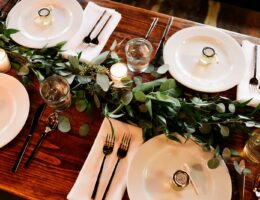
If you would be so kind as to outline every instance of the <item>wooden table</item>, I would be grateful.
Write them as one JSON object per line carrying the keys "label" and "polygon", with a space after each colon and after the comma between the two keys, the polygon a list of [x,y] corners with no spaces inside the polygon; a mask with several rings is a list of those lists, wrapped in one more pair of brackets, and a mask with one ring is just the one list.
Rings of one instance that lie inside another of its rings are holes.
{"label": "wooden table", "polygon": [[[17,137],[7,145],[0,149],[0,189],[20,196],[26,199],[43,200],[57,200],[66,199],[66,196],[73,185],[84,162],[89,152],[101,124],[103,117],[100,110],[96,110],[91,117],[87,117],[84,113],[78,113],[73,107],[64,113],[72,121],[72,130],[67,134],[56,131],[48,136],[28,170],[22,167],[26,159],[38,140],[42,131],[44,130],[45,122],[51,111],[49,108],[46,109],[39,123],[30,145],[16,174],[11,173],[11,169],[28,133],[29,126],[36,108],[42,100],[39,95],[37,82],[34,87],[27,88],[30,98],[30,113],[27,121],[23,129]],[[107,49],[115,38],[118,41],[124,38],[143,37],[148,29],[152,20],[152,18],[156,16],[160,18],[159,22],[150,38],[154,46],[157,45],[163,32],[169,16],[138,8],[106,0],[96,1],[97,4],[118,10],[122,15],[122,19],[118,26],[110,38],[106,47]],[[174,22],[169,34],[170,35],[181,29],[192,26],[201,25],[197,23],[178,18],[174,18]],[[253,176],[246,177],[246,199],[256,199],[251,191],[252,187]],[[242,40],[246,39],[260,44],[260,39],[247,36],[228,31],[240,44]],[[78,128],[84,123],[91,123],[90,132],[85,138],[78,135]],[[245,143],[245,139],[242,135],[237,135],[233,146],[236,150],[241,151]],[[251,169],[253,174],[260,173],[259,165],[247,163],[247,167]],[[235,100],[235,88],[220,94],[230,97]],[[238,199],[236,186],[233,184],[233,195],[232,199]],[[235,177],[230,166],[232,181],[235,182]],[[83,7],[88,3],[84,0],[79,0]],[[119,53],[124,58],[123,47]],[[129,199],[126,192],[123,200]],[[9,73],[15,76],[14,70]]]}

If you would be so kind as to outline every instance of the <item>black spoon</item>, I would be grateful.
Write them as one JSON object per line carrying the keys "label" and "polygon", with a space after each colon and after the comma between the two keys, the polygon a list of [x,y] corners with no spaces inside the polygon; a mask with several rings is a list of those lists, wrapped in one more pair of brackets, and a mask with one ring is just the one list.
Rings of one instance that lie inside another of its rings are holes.
{"label": "black spoon", "polygon": [[93,27],[92,29],[87,36],[83,39],[84,43],[88,43],[87,44],[91,42],[91,35],[93,31],[94,31],[96,27],[103,17],[105,15],[106,11],[107,10],[105,10],[100,17],[96,23]]}
{"label": "black spoon", "polygon": [[98,38],[101,33],[106,26],[109,21],[112,17],[112,16],[111,14],[99,32],[96,36],[96,37],[92,39],[90,43],[97,45],[99,44],[99,39]]}

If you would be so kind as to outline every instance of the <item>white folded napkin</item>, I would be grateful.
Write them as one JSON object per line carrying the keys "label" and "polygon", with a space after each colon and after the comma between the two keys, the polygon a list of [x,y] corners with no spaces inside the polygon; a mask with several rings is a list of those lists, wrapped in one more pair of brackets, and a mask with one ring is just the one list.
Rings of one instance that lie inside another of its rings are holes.
{"label": "white folded napkin", "polygon": [[[252,98],[251,102],[248,104],[251,106],[257,106],[260,101],[260,89],[259,92],[253,92],[251,88],[250,90],[249,84],[249,80],[253,77],[254,71],[254,56],[255,58],[254,47],[256,45],[248,41],[244,40],[243,42],[242,40],[242,49],[245,55],[246,63],[246,71],[242,79],[237,88],[237,100],[241,102],[248,100]],[[257,58],[257,72],[256,76],[260,85],[260,45],[258,45]]]}
{"label": "white folded napkin", "polygon": [[[78,54],[76,53],[82,52],[81,61],[89,61],[100,54],[110,36],[118,24],[121,18],[121,14],[114,10],[115,9],[110,9],[99,6],[90,1],[84,10],[83,17],[83,21],[81,26],[79,30],[67,43],[63,48],[64,52],[61,54],[66,58],[69,56],[74,56]],[[82,42],[85,36],[87,36],[94,26],[102,14],[104,10],[107,10],[106,14],[105,14],[92,33],[90,38],[94,38],[98,33],[110,15],[112,15],[112,17],[104,29],[99,36],[99,45],[93,45],[85,44]]]}
{"label": "white folded napkin", "polygon": [[[107,199],[112,200],[121,200],[124,194],[126,188],[127,174],[128,168],[131,161],[138,148],[143,142],[142,135],[142,129],[119,121],[118,120],[110,119],[113,125],[115,132],[115,145],[112,154],[108,155],[106,158],[97,193],[95,200],[101,199],[103,195],[117,160],[117,151],[124,133],[128,133],[132,134],[130,146],[126,157],[121,160],[118,165],[116,172],[109,190],[107,194]],[[106,136],[109,133],[111,133],[111,128],[108,119],[105,118],[101,126],[94,143],[83,166],[75,183],[67,197],[67,199],[72,200],[90,200],[101,164],[104,156],[103,151],[103,147]]]}

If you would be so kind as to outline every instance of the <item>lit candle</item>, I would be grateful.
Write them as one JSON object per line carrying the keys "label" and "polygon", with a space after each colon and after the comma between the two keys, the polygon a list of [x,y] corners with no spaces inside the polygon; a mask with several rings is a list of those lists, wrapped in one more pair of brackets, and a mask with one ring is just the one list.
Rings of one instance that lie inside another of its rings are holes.
{"label": "lit candle", "polygon": [[216,53],[214,49],[211,47],[204,47],[202,51],[202,54],[200,59],[200,63],[204,65],[209,65],[212,61],[213,60]]}
{"label": "lit candle", "polygon": [[11,67],[8,57],[6,53],[3,49],[0,49],[0,72],[8,72],[11,68]]}
{"label": "lit candle", "polygon": [[126,64],[122,63],[117,63],[113,65],[112,65],[110,69],[110,73],[112,81],[113,81],[115,86],[122,86],[122,84],[121,79],[125,77],[127,77],[127,68]]}

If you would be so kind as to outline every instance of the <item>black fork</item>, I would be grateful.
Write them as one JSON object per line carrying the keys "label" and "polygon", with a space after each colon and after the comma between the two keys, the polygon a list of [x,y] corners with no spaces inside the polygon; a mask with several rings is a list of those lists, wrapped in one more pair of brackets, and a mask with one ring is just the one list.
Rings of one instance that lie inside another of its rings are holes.
{"label": "black fork", "polygon": [[111,184],[116,171],[118,165],[121,159],[125,158],[127,154],[130,144],[131,139],[131,135],[127,134],[124,134],[124,135],[121,142],[119,149],[118,147],[117,155],[118,159],[111,176],[109,180],[108,184],[102,198],[102,200],[104,200],[106,196]]}
{"label": "black fork", "polygon": [[115,140],[115,136],[110,134],[109,133],[106,137],[106,139],[103,147],[103,151],[104,155],[102,163],[98,174],[97,179],[95,184],[94,189],[92,193],[91,198],[94,199],[96,195],[98,187],[100,180],[101,175],[103,170],[104,163],[107,156],[108,155],[112,153],[114,146]]}

